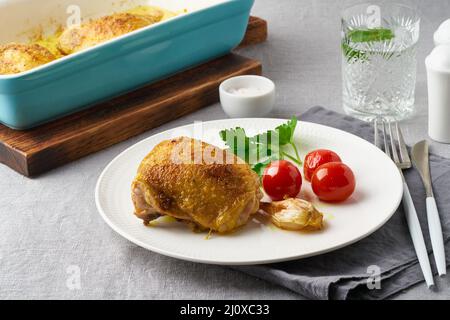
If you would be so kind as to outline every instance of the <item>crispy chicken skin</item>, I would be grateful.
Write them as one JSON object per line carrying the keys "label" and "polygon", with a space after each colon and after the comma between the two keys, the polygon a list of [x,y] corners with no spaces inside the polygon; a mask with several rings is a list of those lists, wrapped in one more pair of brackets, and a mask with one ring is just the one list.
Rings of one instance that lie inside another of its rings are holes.
{"label": "crispy chicken skin", "polygon": [[29,45],[12,43],[6,45],[0,46],[0,74],[6,75],[20,73],[50,62],[57,58],[52,53],[42,46],[35,44]]}
{"label": "crispy chicken skin", "polygon": [[128,33],[158,22],[163,18],[164,14],[162,11],[155,8],[151,13],[144,15],[125,13],[118,13],[108,16],[106,16],[78,26],[66,29],[61,35],[59,39],[58,47],[64,54],[68,55],[104,42]]}
{"label": "crispy chicken skin", "polygon": [[[221,233],[228,233],[247,223],[251,215],[257,212],[262,194],[260,190],[259,178],[246,163],[224,150],[200,141],[185,137],[161,142],[145,157],[140,166],[136,177],[132,185],[132,197],[135,208],[135,214],[147,223],[161,215],[166,215],[195,224],[201,230],[211,230]],[[206,159],[196,158],[200,154],[206,154],[211,156]],[[217,159],[228,160],[226,163]]]}

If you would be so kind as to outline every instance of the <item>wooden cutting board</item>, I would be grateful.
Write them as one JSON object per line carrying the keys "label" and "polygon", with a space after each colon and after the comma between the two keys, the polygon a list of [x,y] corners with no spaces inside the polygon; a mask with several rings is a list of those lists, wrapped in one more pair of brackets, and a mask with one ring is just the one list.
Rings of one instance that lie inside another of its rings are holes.
{"label": "wooden cutting board", "polygon": [[[232,53],[166,79],[146,86],[88,109],[30,130],[18,131],[0,125],[0,162],[28,177],[35,176],[59,166],[98,151],[188,114],[219,101],[218,87],[222,81],[234,76],[250,74],[261,74],[262,68],[260,61],[243,57]],[[240,46],[246,46],[263,42],[267,39],[267,22],[253,16],[250,20],[246,35]]]}

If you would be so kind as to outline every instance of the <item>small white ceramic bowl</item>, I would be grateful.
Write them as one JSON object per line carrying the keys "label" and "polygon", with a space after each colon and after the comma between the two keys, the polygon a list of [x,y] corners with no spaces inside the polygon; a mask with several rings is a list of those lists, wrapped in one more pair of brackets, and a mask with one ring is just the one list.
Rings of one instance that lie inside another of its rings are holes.
{"label": "small white ceramic bowl", "polygon": [[221,84],[219,89],[222,108],[229,117],[234,118],[244,118],[263,117],[273,110],[275,102],[275,84],[270,79],[259,76],[247,75],[249,76],[240,76],[231,78],[225,81]]}

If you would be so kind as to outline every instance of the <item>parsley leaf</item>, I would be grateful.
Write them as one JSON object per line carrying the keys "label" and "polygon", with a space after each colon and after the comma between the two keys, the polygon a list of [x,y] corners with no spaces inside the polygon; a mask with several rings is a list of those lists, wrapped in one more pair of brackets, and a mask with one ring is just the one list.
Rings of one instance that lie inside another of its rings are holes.
{"label": "parsley leaf", "polygon": [[278,133],[280,146],[281,145],[292,144],[293,140],[295,129],[297,125],[297,118],[293,117],[285,124],[281,125],[274,130]]}
{"label": "parsley leaf", "polygon": [[268,159],[262,162],[260,162],[256,164],[252,167],[253,171],[254,171],[260,176],[262,176],[264,173],[265,168],[274,160],[271,158]]}
{"label": "parsley leaf", "polygon": [[247,162],[248,162],[248,152],[250,144],[250,140],[247,136],[243,128],[237,127],[238,128],[228,130],[224,130],[220,132],[221,138],[232,151],[236,155]]}
{"label": "parsley leaf", "polygon": [[[279,160],[287,158],[299,165],[302,165],[298,151],[294,141],[294,134],[298,122],[297,118],[294,117],[286,123],[264,133],[252,137],[248,137],[244,129],[239,127],[232,129],[224,130],[220,132],[220,137],[235,155],[244,160],[251,165],[253,169],[258,175],[262,176],[265,168],[273,161]],[[287,150],[289,147],[294,150],[294,155],[289,154]]]}

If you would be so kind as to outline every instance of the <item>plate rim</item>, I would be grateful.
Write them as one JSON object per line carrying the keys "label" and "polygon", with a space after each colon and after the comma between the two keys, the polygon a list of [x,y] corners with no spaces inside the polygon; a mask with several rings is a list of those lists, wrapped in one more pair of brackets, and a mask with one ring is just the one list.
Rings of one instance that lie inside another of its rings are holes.
{"label": "plate rim", "polygon": [[[145,138],[133,144],[121,152],[112,159],[102,171],[97,180],[95,188],[95,202],[97,210],[102,218],[111,229],[127,240],[145,249],[165,256],[190,262],[214,265],[243,266],[260,265],[304,259],[329,253],[346,247],[354,244],[368,237],[381,228],[391,219],[401,204],[403,195],[403,181],[401,177],[400,171],[396,170],[400,189],[395,206],[382,222],[364,234],[350,241],[308,254],[304,254],[289,256],[283,258],[261,259],[255,260],[228,261],[214,260],[203,258],[197,258],[182,254],[164,250],[141,241],[128,232],[124,231],[112,221],[104,211],[100,203],[100,186],[109,170],[119,158],[140,144],[166,134],[171,131],[178,129],[182,129],[193,126],[191,123],[186,125],[180,126],[168,129]],[[382,153],[387,159],[391,161],[393,166],[396,164],[380,149],[366,140],[356,135],[337,128],[312,122],[299,120],[298,125],[305,123],[329,129],[335,130],[358,139],[374,148],[378,152]],[[286,121],[289,119],[277,118],[237,118],[233,119],[222,119],[207,121],[203,121],[203,124],[212,124],[220,122],[235,121],[256,121],[261,120],[268,121]]]}

